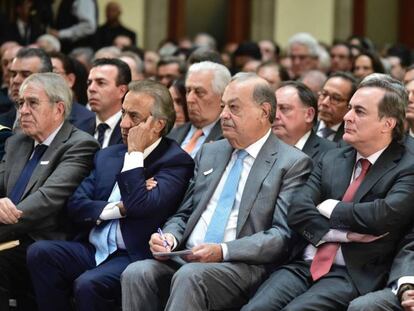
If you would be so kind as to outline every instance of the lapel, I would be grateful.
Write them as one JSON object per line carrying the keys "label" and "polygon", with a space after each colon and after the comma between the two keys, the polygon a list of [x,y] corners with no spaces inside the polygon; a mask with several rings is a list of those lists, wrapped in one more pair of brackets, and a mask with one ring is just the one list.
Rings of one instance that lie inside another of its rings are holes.
{"label": "lapel", "polygon": [[356,193],[354,198],[354,202],[359,202],[368,192],[387,172],[395,167],[402,156],[404,151],[404,147],[400,144],[393,141],[384,151],[375,163],[369,170],[366,176],[362,182]]}
{"label": "lapel", "polygon": [[317,153],[318,153],[319,143],[317,136],[314,132],[313,130],[312,130],[310,135],[307,140],[302,150],[302,152],[303,152],[309,156],[310,158],[314,158]]}
{"label": "lapel", "polygon": [[93,136],[94,136],[96,127],[96,118],[94,118],[96,117],[92,118],[88,120],[87,121],[87,125],[85,126],[86,132]]}
{"label": "lapel", "polygon": [[218,120],[210,132],[208,136],[205,140],[205,143],[210,143],[208,142],[219,140],[217,139],[223,138],[222,134],[222,130],[220,120]]}
{"label": "lapel", "polygon": [[342,122],[334,136],[333,140],[334,142],[338,142],[341,141],[344,133],[344,122]]}
{"label": "lapel", "polygon": [[237,229],[236,236],[238,236],[249,215],[250,211],[259,192],[262,184],[265,179],[270,172],[272,167],[276,161],[279,148],[280,148],[280,142],[274,135],[270,135],[261,149],[256,158],[247,179],[240,203],[237,225]]}
{"label": "lapel", "polygon": [[111,135],[108,145],[109,146],[116,144],[121,144],[122,142],[122,138],[120,126],[120,123],[122,119],[120,119],[116,125]]}
{"label": "lapel", "polygon": [[[73,126],[67,121],[65,121],[62,127],[57,134],[41,158],[39,163],[35,169],[30,179],[22,196],[22,200],[38,180],[45,172],[49,171],[49,167],[54,163],[50,163],[60,147],[64,143],[69,139],[73,129]],[[47,164],[42,165],[41,163],[47,161]]]}
{"label": "lapel", "polygon": [[191,125],[191,124],[192,123],[188,122],[176,130],[175,137],[174,139],[181,145],[189,131],[190,131]]}
{"label": "lapel", "polygon": [[[234,150],[228,142],[227,140],[223,140],[220,146],[219,152],[214,152],[212,156],[207,158],[202,158],[202,163],[203,163],[197,173],[197,181],[199,178],[204,179],[204,183],[206,186],[206,188],[198,190],[203,192],[199,201],[194,211],[191,215],[188,221],[185,232],[183,236],[183,241],[187,238],[194,228],[208,204],[216,189],[229,162],[233,151]],[[204,177],[204,172],[209,170],[213,169],[212,173]],[[197,195],[195,192],[192,196]]]}
{"label": "lapel", "polygon": [[327,187],[331,190],[331,194],[327,193],[327,197],[324,199],[330,198],[334,199],[341,200],[349,185],[355,163],[356,156],[356,152],[354,148],[350,147],[344,149],[343,156],[337,157],[334,163],[323,163],[330,166],[330,174]]}
{"label": "lapel", "polygon": [[31,138],[25,135],[21,134],[16,134],[24,137],[20,140],[16,141],[16,145],[10,148],[10,149],[13,154],[13,161],[11,158],[13,164],[10,167],[10,173],[7,184],[7,195],[9,195],[21,173],[25,165],[28,161],[33,150],[34,142]]}

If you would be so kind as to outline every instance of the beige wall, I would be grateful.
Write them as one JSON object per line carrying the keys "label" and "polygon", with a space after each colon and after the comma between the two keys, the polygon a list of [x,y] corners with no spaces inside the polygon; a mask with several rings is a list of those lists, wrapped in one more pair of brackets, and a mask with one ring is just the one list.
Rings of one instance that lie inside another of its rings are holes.
{"label": "beige wall", "polygon": [[[136,32],[138,40],[138,46],[143,46],[145,38],[144,37],[144,20],[145,4],[145,0],[118,0],[117,2],[121,5],[122,9],[122,14],[121,19],[124,25],[129,28]],[[99,9],[99,25],[105,22],[105,6],[111,0],[97,0]]]}
{"label": "beige wall", "polygon": [[276,0],[275,13],[275,28],[274,32],[276,41],[284,47],[286,47],[289,37],[298,32],[309,32],[319,40],[327,43],[331,43],[334,33],[334,18],[335,0]]}

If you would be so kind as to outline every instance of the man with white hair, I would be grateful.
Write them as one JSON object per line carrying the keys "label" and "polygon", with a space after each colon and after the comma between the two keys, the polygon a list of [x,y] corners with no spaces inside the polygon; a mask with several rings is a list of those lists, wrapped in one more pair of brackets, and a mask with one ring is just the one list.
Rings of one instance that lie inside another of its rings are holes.
{"label": "man with white hair", "polygon": [[302,74],[308,71],[313,69],[317,69],[318,65],[319,46],[317,40],[313,36],[308,33],[297,33],[290,38],[288,42],[288,55],[291,60],[292,64],[291,69],[295,79],[299,78]]}
{"label": "man with white hair", "polygon": [[222,132],[219,120],[221,110],[221,97],[225,88],[230,81],[231,77],[229,70],[223,65],[208,61],[192,64],[188,70],[185,84],[187,92],[186,98],[189,117],[190,121],[182,126],[171,131],[169,137],[176,140],[181,146],[185,150],[194,158],[203,143],[217,140],[222,138]]}

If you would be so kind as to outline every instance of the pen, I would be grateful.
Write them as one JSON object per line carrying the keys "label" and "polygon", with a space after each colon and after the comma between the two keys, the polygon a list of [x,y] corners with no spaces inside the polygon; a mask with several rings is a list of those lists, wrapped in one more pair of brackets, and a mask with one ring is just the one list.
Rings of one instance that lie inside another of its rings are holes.
{"label": "pen", "polygon": [[158,233],[163,241],[163,245],[166,249],[170,248],[170,246],[161,228],[158,228]]}

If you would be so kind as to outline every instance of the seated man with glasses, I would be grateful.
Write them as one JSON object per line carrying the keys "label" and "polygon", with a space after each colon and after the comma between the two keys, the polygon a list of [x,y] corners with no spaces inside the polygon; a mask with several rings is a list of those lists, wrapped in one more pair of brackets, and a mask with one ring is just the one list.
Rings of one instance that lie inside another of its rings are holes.
{"label": "seated man with glasses", "polygon": [[348,107],[349,101],[356,89],[356,80],[352,75],[344,72],[337,72],[330,76],[325,83],[322,89],[318,94],[318,115],[319,121],[316,126],[315,129],[318,136],[322,137],[335,142],[339,142],[342,138],[344,131],[344,122],[343,118],[348,111]]}

